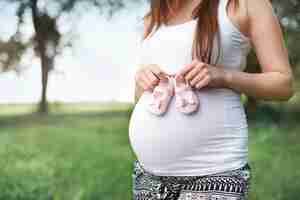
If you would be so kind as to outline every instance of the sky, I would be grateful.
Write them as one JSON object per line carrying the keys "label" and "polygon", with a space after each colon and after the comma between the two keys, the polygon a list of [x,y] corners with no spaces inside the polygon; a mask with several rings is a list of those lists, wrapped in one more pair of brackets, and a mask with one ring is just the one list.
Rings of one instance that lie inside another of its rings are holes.
{"label": "sky", "polygon": [[[97,10],[90,9],[88,12],[85,12],[78,18],[63,17],[59,22],[59,27],[61,31],[66,33],[72,29],[70,36],[74,36],[72,49],[66,49],[63,53],[56,61],[56,68],[50,75],[48,90],[47,96],[50,102],[94,102],[114,100],[128,102],[133,102],[134,98],[134,73],[137,67],[135,63],[138,43],[141,32],[141,18],[147,10],[147,5],[141,5],[137,6],[132,6],[119,12],[110,20],[97,14]],[[36,103],[40,100],[41,90],[40,61],[29,52],[22,61],[23,70],[19,75],[15,72],[6,72],[0,74],[0,103]],[[11,34],[13,34],[16,28],[16,18],[14,15],[14,7],[5,6],[0,4],[1,11],[0,16],[0,36],[3,40],[8,39]],[[22,28],[24,33],[24,38],[29,37],[33,31],[29,19]],[[72,25],[66,23],[66,21],[72,21]]]}

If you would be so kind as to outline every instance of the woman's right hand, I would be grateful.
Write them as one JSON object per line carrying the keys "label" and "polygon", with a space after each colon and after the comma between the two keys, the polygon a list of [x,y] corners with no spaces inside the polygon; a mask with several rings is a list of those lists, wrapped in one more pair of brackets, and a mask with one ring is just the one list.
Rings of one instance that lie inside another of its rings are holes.
{"label": "woman's right hand", "polygon": [[141,87],[144,91],[148,91],[147,90],[152,92],[154,88],[159,82],[159,80],[164,79],[168,76],[168,74],[162,70],[160,66],[155,64],[151,64],[147,65],[142,65],[137,71],[135,75],[135,81],[137,85]]}

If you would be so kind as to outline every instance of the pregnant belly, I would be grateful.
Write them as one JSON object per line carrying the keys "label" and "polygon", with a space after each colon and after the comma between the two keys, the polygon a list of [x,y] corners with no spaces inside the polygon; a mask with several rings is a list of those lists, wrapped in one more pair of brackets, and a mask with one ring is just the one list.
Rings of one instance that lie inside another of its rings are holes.
{"label": "pregnant belly", "polygon": [[133,149],[141,163],[150,168],[156,168],[159,166],[166,166],[171,165],[181,160],[193,159],[194,155],[204,154],[210,151],[218,152],[218,150],[223,151],[232,147],[233,138],[240,137],[227,130],[237,127],[246,126],[245,118],[238,94],[226,89],[205,89],[196,92],[199,99],[200,105],[198,111],[190,115],[186,115],[178,111],[175,107],[175,97],[173,97],[166,113],[162,116],[155,116],[147,111],[146,105],[150,98],[150,93],[145,92],[136,104],[131,116],[129,126],[129,139]]}

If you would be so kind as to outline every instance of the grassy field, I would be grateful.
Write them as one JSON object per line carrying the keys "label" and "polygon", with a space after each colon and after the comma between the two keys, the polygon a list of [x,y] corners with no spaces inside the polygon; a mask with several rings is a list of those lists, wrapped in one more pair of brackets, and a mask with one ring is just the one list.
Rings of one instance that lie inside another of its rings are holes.
{"label": "grassy field", "polygon": [[[1,157],[0,164],[0,200],[131,200],[131,178],[132,162],[135,158],[129,144],[127,128],[132,105],[112,103],[113,104],[81,105],[52,105],[53,112],[48,116],[42,116],[30,113],[35,107],[26,105],[10,106],[4,105],[0,106],[0,153]],[[253,173],[251,191],[251,200],[294,200],[299,199],[300,193],[300,134],[300,125],[297,124],[296,117],[288,114],[280,119],[280,125],[275,123],[279,118],[275,117],[278,113],[268,110],[261,110],[261,112],[251,117],[249,130],[250,148],[250,163]]]}

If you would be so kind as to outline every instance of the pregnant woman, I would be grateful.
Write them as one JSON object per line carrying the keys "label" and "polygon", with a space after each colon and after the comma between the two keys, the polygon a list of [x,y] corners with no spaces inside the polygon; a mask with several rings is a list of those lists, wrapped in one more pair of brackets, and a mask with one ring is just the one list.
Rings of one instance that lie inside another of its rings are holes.
{"label": "pregnant woman", "polygon": [[[293,76],[281,30],[271,4],[268,0],[151,0],[151,10],[144,17],[144,33],[139,54],[139,62],[140,68],[136,71],[135,78],[136,85],[135,92],[136,103],[130,119],[129,128],[129,140],[138,159],[134,161],[133,182],[133,199],[138,200],[202,200],[206,199],[239,200],[247,199],[251,177],[251,168],[248,162],[248,126],[244,108],[240,100],[241,93],[261,99],[270,100],[286,101],[294,95]],[[152,99],[152,93],[161,82],[173,76],[184,78],[175,80],[175,85],[185,83],[190,86],[197,98],[199,105],[198,109],[191,114],[181,113],[176,104],[179,99],[175,92],[173,96],[164,100],[168,103],[167,111],[162,115],[155,115],[149,111],[149,103]],[[246,57],[253,46],[262,69],[262,73],[251,73],[244,72],[246,65]]]}

